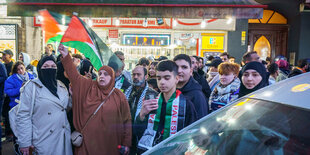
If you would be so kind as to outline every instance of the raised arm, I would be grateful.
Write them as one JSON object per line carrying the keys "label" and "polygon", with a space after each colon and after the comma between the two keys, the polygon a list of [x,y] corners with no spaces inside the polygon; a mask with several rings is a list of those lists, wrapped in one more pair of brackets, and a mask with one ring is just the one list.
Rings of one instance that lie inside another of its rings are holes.
{"label": "raised arm", "polygon": [[[61,44],[60,43],[58,50],[61,54],[62,54],[63,58],[61,61],[71,83],[73,88],[73,91],[86,91],[88,90],[80,90],[80,87],[83,83],[83,85],[88,85],[90,86],[92,82],[92,79],[88,79],[79,74],[74,64],[73,63],[71,55],[68,54],[68,50]],[[74,93],[76,92],[72,92]]]}

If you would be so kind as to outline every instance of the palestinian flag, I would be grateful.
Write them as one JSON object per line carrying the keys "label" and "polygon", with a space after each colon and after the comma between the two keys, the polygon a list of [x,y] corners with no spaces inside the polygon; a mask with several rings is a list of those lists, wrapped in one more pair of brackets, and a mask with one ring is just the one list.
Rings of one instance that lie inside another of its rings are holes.
{"label": "palestinian flag", "polygon": [[47,11],[49,10],[43,9],[45,10],[40,10],[39,13],[43,20],[42,23],[42,30],[44,31],[44,35],[45,43],[47,44],[56,42],[60,42],[64,32],[62,29],[66,29],[65,28],[66,23],[69,23],[70,19],[70,17],[66,16],[53,12]]}
{"label": "palestinian flag", "polygon": [[[81,19],[74,15],[71,19],[71,21],[68,26],[67,30],[62,38],[61,43],[66,46],[77,49],[80,52],[84,54],[86,58],[89,58],[91,62],[98,71],[102,65],[107,65],[109,60],[112,55],[113,57],[113,53],[108,47],[97,35],[88,25],[84,23]],[[119,59],[113,59],[118,66],[120,67],[122,63]]]}

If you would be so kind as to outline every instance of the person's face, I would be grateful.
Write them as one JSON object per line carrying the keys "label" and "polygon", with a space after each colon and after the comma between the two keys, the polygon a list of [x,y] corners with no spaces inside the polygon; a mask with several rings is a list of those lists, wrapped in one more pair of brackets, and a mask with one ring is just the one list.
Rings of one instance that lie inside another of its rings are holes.
{"label": "person's face", "polygon": [[156,76],[155,67],[154,65],[150,65],[149,68],[148,73],[149,71],[149,75],[152,77],[155,77]]}
{"label": "person's face", "polygon": [[245,86],[248,89],[252,89],[256,86],[262,81],[262,77],[261,76],[257,71],[252,69],[249,69],[245,71],[242,76],[242,82]]}
{"label": "person's face", "polygon": [[17,73],[21,75],[24,75],[25,73],[25,66],[21,64],[17,66]]}
{"label": "person's face", "polygon": [[73,57],[73,63],[76,67],[80,65],[80,61],[82,61],[78,58]]}
{"label": "person's face", "polygon": [[41,69],[57,69],[57,65],[51,60],[46,61],[42,66]]}
{"label": "person's face", "polygon": [[110,83],[111,79],[111,77],[108,72],[104,71],[106,70],[101,70],[98,72],[98,76],[97,81],[100,86],[106,86]]}
{"label": "person's face", "polygon": [[251,61],[253,61],[262,62],[258,54],[254,53],[252,54],[251,55]]}
{"label": "person's face", "polygon": [[124,63],[125,58],[124,55],[115,55]]}
{"label": "person's face", "polygon": [[47,45],[48,50],[51,52],[53,51],[53,49],[52,45]]}
{"label": "person's face", "polygon": [[144,75],[144,71],[142,66],[141,66],[134,68],[134,70],[132,72],[132,78],[134,83],[138,83],[144,80],[146,80],[146,77],[148,77]]}
{"label": "person's face", "polygon": [[194,72],[195,70],[195,73],[198,69],[198,63],[195,57],[190,57],[191,61],[191,66]]}
{"label": "person's face", "polygon": [[2,59],[5,63],[7,63],[11,61],[11,58],[12,56],[8,54],[3,54]]}
{"label": "person's face", "polygon": [[230,58],[232,59],[229,59],[230,64],[231,63],[235,63],[235,59],[234,58]]}
{"label": "person's face", "polygon": [[180,82],[188,82],[188,81],[190,78],[192,74],[192,70],[193,71],[188,62],[184,60],[176,60],[175,63],[177,64],[178,68],[179,83]]}
{"label": "person's face", "polygon": [[233,74],[233,72],[228,73],[230,74],[225,74],[219,75],[221,84],[225,86],[229,85],[234,79],[236,76],[237,75]]}
{"label": "person's face", "polygon": [[23,61],[23,54],[20,54],[18,60]]}
{"label": "person's face", "polygon": [[119,77],[122,73],[122,69],[119,69],[119,70],[115,72],[115,77]]}
{"label": "person's face", "polygon": [[203,60],[201,59],[199,59],[199,68],[202,69],[203,67]]}
{"label": "person's face", "polygon": [[210,72],[218,72],[218,69],[216,67],[212,66],[210,68]]}
{"label": "person's face", "polygon": [[224,62],[229,62],[229,60],[227,56],[228,55],[223,55],[225,56],[220,56],[221,60]]}
{"label": "person's face", "polygon": [[157,84],[159,88],[160,91],[164,93],[167,93],[177,88],[176,87],[176,86],[179,81],[179,79],[178,75],[174,75],[173,72],[165,71],[161,72],[163,71],[156,71]]}

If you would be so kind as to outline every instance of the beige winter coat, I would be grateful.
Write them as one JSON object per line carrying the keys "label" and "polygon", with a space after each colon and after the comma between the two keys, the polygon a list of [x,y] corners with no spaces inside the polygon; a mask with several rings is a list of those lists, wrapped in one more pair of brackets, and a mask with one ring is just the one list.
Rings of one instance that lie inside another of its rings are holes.
{"label": "beige winter coat", "polygon": [[[35,151],[39,154],[46,155],[72,155],[72,151],[70,139],[71,132],[70,131],[70,126],[68,122],[66,113],[66,109],[68,105],[69,97],[68,92],[66,88],[62,83],[58,81],[57,87],[57,91],[59,98],[55,96],[43,85],[39,79],[35,79],[28,82],[25,86],[21,88],[20,102],[20,106],[18,111],[16,125],[17,125],[18,141],[20,147],[28,147],[32,145],[35,147]],[[34,104],[33,113],[31,114],[32,109],[31,99],[34,86],[36,89],[35,100]]]}

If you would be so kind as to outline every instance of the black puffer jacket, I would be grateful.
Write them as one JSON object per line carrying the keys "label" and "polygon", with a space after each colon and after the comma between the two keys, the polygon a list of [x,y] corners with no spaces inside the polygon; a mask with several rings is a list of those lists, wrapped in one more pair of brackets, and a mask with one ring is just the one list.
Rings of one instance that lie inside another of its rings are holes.
{"label": "black puffer jacket", "polygon": [[198,119],[199,119],[205,116],[209,113],[209,108],[208,103],[203,92],[202,93],[202,88],[198,82],[192,77],[191,77],[188,82],[183,88],[179,89],[185,97],[193,103],[197,112],[197,115]]}

